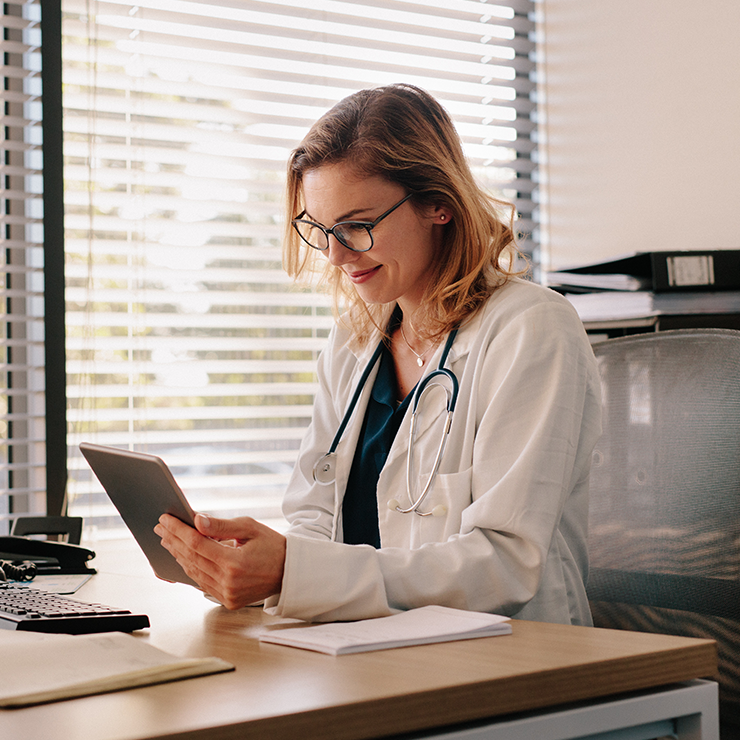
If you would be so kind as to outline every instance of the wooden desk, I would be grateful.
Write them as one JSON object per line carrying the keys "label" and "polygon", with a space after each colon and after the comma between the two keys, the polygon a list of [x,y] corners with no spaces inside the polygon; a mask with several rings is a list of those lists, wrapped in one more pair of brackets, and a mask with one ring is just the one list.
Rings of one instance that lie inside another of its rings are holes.
{"label": "wooden desk", "polygon": [[235,672],[17,710],[0,710],[0,739],[138,740],[144,738],[253,738],[268,739],[327,738],[353,740],[418,731],[553,707],[710,676],[716,672],[716,650],[713,641],[515,621],[512,635],[337,657],[257,642],[258,633],[272,620],[256,607],[232,613],[214,604],[189,587],[164,583],[145,572],[133,576],[120,571],[96,576],[77,593],[79,597],[148,613],[153,627],[136,637],[178,655],[221,657],[237,665]]}

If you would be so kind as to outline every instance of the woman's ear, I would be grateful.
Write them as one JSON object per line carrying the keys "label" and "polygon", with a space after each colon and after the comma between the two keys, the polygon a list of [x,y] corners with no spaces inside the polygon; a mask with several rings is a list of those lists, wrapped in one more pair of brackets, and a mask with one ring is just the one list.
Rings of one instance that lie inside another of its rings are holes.
{"label": "woman's ear", "polygon": [[443,225],[449,223],[452,219],[452,213],[450,209],[444,205],[434,206],[432,213],[432,219],[433,223]]}

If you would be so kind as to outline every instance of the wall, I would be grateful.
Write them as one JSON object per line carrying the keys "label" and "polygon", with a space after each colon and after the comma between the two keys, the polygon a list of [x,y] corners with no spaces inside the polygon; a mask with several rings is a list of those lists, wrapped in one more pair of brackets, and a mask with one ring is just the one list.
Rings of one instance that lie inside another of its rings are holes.
{"label": "wall", "polygon": [[552,269],[641,250],[740,248],[740,2],[736,0],[543,0],[540,5],[544,45],[543,84],[544,112],[542,126],[546,202],[544,206],[546,249]]}

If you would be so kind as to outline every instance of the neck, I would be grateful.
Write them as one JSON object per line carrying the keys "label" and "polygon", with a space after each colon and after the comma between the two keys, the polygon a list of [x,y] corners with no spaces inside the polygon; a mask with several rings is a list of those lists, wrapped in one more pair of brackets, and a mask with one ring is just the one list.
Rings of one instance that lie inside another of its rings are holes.
{"label": "neck", "polygon": [[420,339],[409,319],[401,322],[399,330],[403,343],[413,356],[418,367],[422,367],[426,362],[428,354],[432,351],[434,344]]}

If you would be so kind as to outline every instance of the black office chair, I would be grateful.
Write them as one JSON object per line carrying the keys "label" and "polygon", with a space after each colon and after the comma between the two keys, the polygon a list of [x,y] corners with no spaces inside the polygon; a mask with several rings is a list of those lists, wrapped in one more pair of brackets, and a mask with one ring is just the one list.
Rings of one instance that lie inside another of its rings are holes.
{"label": "black office chair", "polygon": [[667,331],[608,340],[594,345],[603,387],[604,433],[596,448],[592,467],[589,542],[591,566],[588,591],[596,626],[711,638],[717,640],[719,652],[720,711],[723,739],[740,738],[740,331],[713,329]]}
{"label": "black office chair", "polygon": [[67,542],[80,545],[83,521],[82,517],[56,516],[27,516],[14,519],[11,534],[20,536],[33,535],[53,535],[64,536]]}

